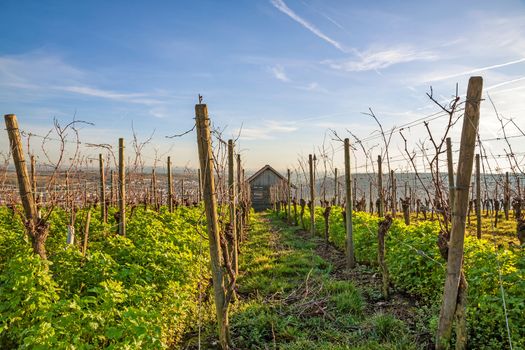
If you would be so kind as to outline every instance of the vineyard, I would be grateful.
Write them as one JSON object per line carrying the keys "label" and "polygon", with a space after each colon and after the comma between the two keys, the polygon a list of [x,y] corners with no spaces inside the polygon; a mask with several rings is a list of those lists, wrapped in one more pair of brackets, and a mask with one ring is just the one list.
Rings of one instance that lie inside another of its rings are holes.
{"label": "vineyard", "polygon": [[[224,139],[224,131],[212,124],[201,95],[195,107],[194,127],[169,138],[194,138],[200,167],[174,169],[174,158],[166,152],[149,159],[145,151],[152,144],[152,137],[141,140],[135,133],[131,142],[90,143],[81,138],[83,128],[92,126],[89,121],[74,120],[64,125],[56,120],[48,133],[40,134],[24,129],[24,116],[5,115],[5,132],[10,148],[1,150],[3,161],[0,176],[0,349],[442,349],[525,349],[525,239],[523,158],[513,150],[525,135],[516,120],[502,117],[493,106],[501,128],[496,139],[482,138],[478,129],[484,118],[479,105],[489,103],[483,96],[483,78],[471,76],[465,96],[457,94],[445,103],[436,100],[432,91],[427,95],[438,111],[401,126],[385,128],[371,108],[366,115],[377,124],[377,131],[361,138],[350,130],[328,129],[326,141],[307,157],[302,156],[283,175],[268,165],[256,173],[244,169],[246,155],[241,152],[238,139]],[[411,129],[421,128],[428,137],[416,143],[410,139]],[[394,136],[401,140],[397,148],[392,145]]]}

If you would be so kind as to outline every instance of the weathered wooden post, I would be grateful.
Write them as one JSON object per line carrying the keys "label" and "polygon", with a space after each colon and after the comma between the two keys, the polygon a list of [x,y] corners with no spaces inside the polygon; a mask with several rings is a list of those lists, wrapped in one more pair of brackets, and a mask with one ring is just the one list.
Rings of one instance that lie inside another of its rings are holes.
{"label": "weathered wooden post", "polygon": [[167,172],[168,192],[168,208],[170,213],[173,213],[173,183],[171,165],[171,158],[169,155],[167,158]]}
{"label": "weathered wooden post", "polygon": [[104,223],[107,223],[107,209],[106,205],[105,184],[105,180],[104,163],[103,159],[102,154],[99,154],[99,165],[100,187],[100,195],[101,213],[101,217]]}
{"label": "weathered wooden post", "polygon": [[119,138],[119,177],[118,181],[119,193],[119,220],[118,231],[119,235],[126,236],[126,216],[125,218],[126,210],[126,197],[125,174],[125,158],[124,151],[125,147],[123,138]]}
{"label": "weathered wooden post", "polygon": [[287,220],[288,224],[292,224],[291,211],[291,176],[290,169],[287,169]]}
{"label": "weathered wooden post", "polygon": [[314,168],[314,163],[313,158],[311,153],[309,156],[309,160],[310,188],[310,215],[311,233],[313,237],[315,234],[315,199]]}
{"label": "weathered wooden post", "polygon": [[110,171],[110,205],[114,205],[115,199],[114,181],[114,171],[112,168]]}
{"label": "weathered wooden post", "polygon": [[36,167],[35,156],[33,155],[32,154],[30,158],[31,162],[31,184],[32,194],[36,205],[37,200],[36,197],[37,190],[36,173]]}
{"label": "weathered wooden post", "polygon": [[397,206],[396,197],[397,190],[396,185],[396,181],[395,177],[394,170],[391,170],[390,174],[391,180],[391,207],[392,217],[395,218],[396,216]]}
{"label": "weathered wooden post", "polygon": [[207,230],[209,242],[211,267],[219,336],[220,344],[223,349],[229,349],[231,344],[229,329],[228,312],[228,307],[229,301],[226,296],[221,257],[220,237],[218,221],[217,206],[217,200],[215,196],[215,186],[213,173],[214,169],[214,163],[211,145],[211,141],[207,108],[206,104],[199,104],[195,106],[196,116],[197,141],[198,145],[200,165],[203,181],[203,193],[207,222]]}
{"label": "weathered wooden post", "polygon": [[382,162],[381,155],[378,155],[378,199],[379,197],[378,203],[379,205],[377,209],[378,209],[378,215],[379,217],[383,217],[384,213],[383,214],[384,202],[383,198],[382,177]]}
{"label": "weathered wooden post", "polygon": [[[452,220],[452,227],[448,253],[447,272],[436,340],[436,349],[449,349],[452,327],[454,316],[458,311],[460,316],[465,316],[464,307],[465,299],[457,296],[460,289],[465,291],[466,285],[460,287],[463,274],[462,270],[465,227],[465,217],[467,212],[469,199],[469,185],[472,174],[476,137],[479,123],[480,111],[480,104],[483,82],[481,77],[471,77],[468,85],[458,164]],[[460,349],[466,344],[466,334],[457,334]]]}
{"label": "weathered wooden post", "polygon": [[84,236],[82,248],[82,255],[85,256],[87,252],[88,240],[90,224],[91,216],[91,209],[88,209],[86,215],[86,220],[84,230]]}
{"label": "weathered wooden post", "polygon": [[387,265],[385,259],[386,246],[385,245],[385,238],[392,224],[393,219],[390,215],[386,215],[384,219],[379,222],[378,227],[378,263],[381,269],[382,279],[382,293],[384,299],[388,299],[390,295],[389,294],[389,273]]}
{"label": "weathered wooden post", "polygon": [[247,210],[246,205],[245,199],[243,195],[242,170],[241,155],[237,153],[236,157],[237,165],[237,170],[236,174],[237,180],[236,184],[237,200],[238,206],[237,210],[239,214],[237,218],[237,234],[240,241],[242,242],[244,238],[244,227],[245,223],[244,218],[244,211]]}
{"label": "weathered wooden post", "polygon": [[350,152],[350,146],[349,139],[345,137],[344,144],[345,170],[346,208],[346,252],[347,268],[351,269],[355,267],[354,244],[353,239],[353,215],[352,196],[351,175]]}
{"label": "weathered wooden post", "polygon": [[481,239],[482,230],[481,213],[481,187],[480,164],[480,155],[476,153],[475,157],[476,173],[476,206],[477,232],[477,239]]}
{"label": "weathered wooden post", "polygon": [[357,180],[355,177],[352,182],[353,189],[352,194],[352,207],[355,209],[353,210],[358,210],[356,209],[357,203]]}
{"label": "weathered wooden post", "polygon": [[452,150],[451,138],[449,136],[446,140],[447,163],[448,174],[449,192],[449,209],[451,215],[452,211],[455,196],[454,175],[453,165]]}
{"label": "weathered wooden post", "polygon": [[47,258],[45,244],[48,234],[48,225],[38,218],[38,212],[34,196],[32,192],[30,180],[25,163],[23,148],[16,115],[8,113],[5,117],[5,122],[11,148],[14,163],[16,171],[20,197],[23,205],[27,231],[32,241],[33,251],[46,261]]}
{"label": "weathered wooden post", "polygon": [[154,169],[152,169],[152,180],[151,185],[152,199],[154,208],[158,211],[159,209],[159,204],[157,187],[156,170]]}
{"label": "weathered wooden post", "polygon": [[506,172],[505,175],[505,180],[504,199],[504,211],[505,219],[508,220],[509,220],[509,215],[510,199],[510,195],[509,176],[509,172]]}
{"label": "weathered wooden post", "polygon": [[237,233],[236,200],[237,196],[236,196],[234,156],[234,148],[233,141],[231,138],[228,142],[228,181],[229,201],[230,227],[233,241],[231,245],[231,248],[233,255],[232,263],[234,268],[235,274],[238,275],[238,255],[239,249]]}
{"label": "weathered wooden post", "polygon": [[339,201],[338,195],[339,187],[338,189],[339,184],[338,177],[338,170],[336,167],[334,170],[334,205],[338,205]]}
{"label": "weathered wooden post", "polygon": [[369,183],[369,210],[370,214],[373,214],[374,212],[373,190],[372,187],[373,185],[371,180]]}

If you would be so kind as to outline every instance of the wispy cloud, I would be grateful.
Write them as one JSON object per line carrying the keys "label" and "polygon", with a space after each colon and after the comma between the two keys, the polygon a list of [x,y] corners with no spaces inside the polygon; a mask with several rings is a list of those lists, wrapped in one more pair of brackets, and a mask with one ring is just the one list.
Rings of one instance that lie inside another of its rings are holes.
{"label": "wispy cloud", "polygon": [[115,101],[151,106],[158,106],[166,102],[158,98],[158,94],[141,92],[137,93],[123,92],[94,87],[98,84],[93,82],[92,75],[88,72],[73,66],[64,61],[60,56],[38,52],[25,53],[27,54],[8,56],[0,56],[0,86],[7,86],[12,92],[17,91],[22,94],[29,92],[34,96],[47,97],[67,93]]}
{"label": "wispy cloud", "polygon": [[465,75],[469,75],[485,71],[504,67],[525,62],[525,58],[521,58],[521,59],[511,61],[499,64],[492,65],[479,68],[472,69],[465,71],[448,75],[441,76],[437,76],[429,79],[428,81],[438,81],[445,80]]}
{"label": "wispy cloud", "polygon": [[269,140],[275,138],[275,134],[290,133],[296,131],[298,128],[295,122],[281,121],[269,120],[264,121],[260,126],[254,127],[246,127],[241,130],[241,134],[240,138],[244,140]]}
{"label": "wispy cloud", "polygon": [[275,78],[281,81],[285,82],[289,82],[290,80],[285,71],[284,67],[280,65],[277,65],[270,68],[271,73],[273,74]]}
{"label": "wispy cloud", "polygon": [[128,102],[133,103],[147,105],[156,105],[164,103],[159,100],[147,96],[150,96],[145,93],[126,93],[118,92],[85,86],[65,86],[61,87],[56,87],[55,89],[72,93],[111,100]]}
{"label": "wispy cloud", "polygon": [[325,34],[315,26],[306,20],[301,17],[286,5],[286,3],[282,0],[271,0],[272,5],[280,11],[285,14],[311,32],[320,38],[333,46],[339,50],[343,52],[348,52],[348,50],[344,48],[342,44],[330,37]]}
{"label": "wispy cloud", "polygon": [[322,62],[334,69],[350,72],[377,70],[383,69],[391,66],[397,64],[423,60],[434,60],[438,58],[437,54],[431,51],[423,50],[418,50],[410,47],[402,46],[403,47],[392,48],[381,50],[368,50],[360,54],[358,58],[346,60],[326,60]]}
{"label": "wispy cloud", "polygon": [[525,76],[522,77],[510,80],[505,81],[497,84],[495,84],[484,89],[485,91],[492,90],[498,88],[502,86],[507,86],[505,85],[513,84],[518,82],[525,81]]}

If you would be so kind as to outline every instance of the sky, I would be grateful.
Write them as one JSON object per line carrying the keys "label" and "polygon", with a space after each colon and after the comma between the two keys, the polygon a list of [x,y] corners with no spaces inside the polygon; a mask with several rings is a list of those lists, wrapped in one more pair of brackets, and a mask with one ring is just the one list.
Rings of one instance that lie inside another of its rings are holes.
{"label": "sky", "polygon": [[[296,166],[298,157],[304,157],[322,147],[335,150],[334,165],[342,166],[343,158],[339,141],[333,141],[328,130],[333,129],[342,137],[350,137],[347,129],[362,139],[375,135],[376,122],[365,113],[371,108],[387,130],[441,111],[426,95],[431,85],[435,99],[443,102],[451,99],[457,88],[463,98],[470,75],[481,75],[484,79],[484,97],[479,134],[484,138],[498,138],[501,132],[494,110],[488,100],[487,92],[501,115],[525,126],[525,1],[331,1],[303,0],[175,1],[47,1],[1,0],[0,5],[0,103],[2,114],[17,113],[21,130],[44,136],[56,118],[63,126],[75,118],[95,124],[81,126],[80,139],[84,142],[117,145],[119,136],[131,143],[132,125],[140,141],[154,135],[142,153],[149,164],[157,156],[171,155],[175,166],[196,168],[198,163],[195,132],[173,139],[165,138],[192,129],[195,106],[201,93],[214,126],[223,130],[223,138],[239,138],[237,145],[249,171],[268,164],[280,170]],[[405,130],[412,148],[429,139],[422,125]],[[391,154],[401,155],[403,146],[401,138],[394,133]],[[429,122],[437,136],[447,120],[440,118]],[[34,137],[30,147],[44,163],[38,137]],[[380,141],[376,138],[365,144],[366,148],[381,151]],[[502,153],[505,145],[492,142],[493,154]],[[8,150],[7,137],[1,137],[0,152]],[[455,127],[451,135],[455,142],[459,141],[460,127]],[[354,155],[356,165],[365,162],[357,150]],[[86,148],[82,152],[96,155],[100,150]],[[525,151],[517,140],[514,151]],[[50,153],[56,152],[49,143]]]}

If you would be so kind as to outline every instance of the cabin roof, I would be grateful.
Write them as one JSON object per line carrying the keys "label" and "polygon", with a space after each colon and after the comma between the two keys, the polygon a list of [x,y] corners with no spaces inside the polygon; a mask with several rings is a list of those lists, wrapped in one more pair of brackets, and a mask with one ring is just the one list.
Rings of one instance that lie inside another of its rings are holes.
{"label": "cabin roof", "polygon": [[[271,166],[267,164],[247,179],[247,182],[250,183],[260,176],[262,174],[267,170],[271,171],[273,173],[279,178],[284,181],[287,181],[287,179],[272,167]],[[296,186],[292,184],[291,185],[292,188],[296,188]]]}

